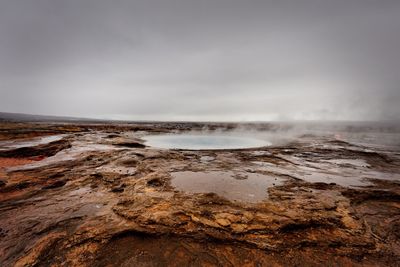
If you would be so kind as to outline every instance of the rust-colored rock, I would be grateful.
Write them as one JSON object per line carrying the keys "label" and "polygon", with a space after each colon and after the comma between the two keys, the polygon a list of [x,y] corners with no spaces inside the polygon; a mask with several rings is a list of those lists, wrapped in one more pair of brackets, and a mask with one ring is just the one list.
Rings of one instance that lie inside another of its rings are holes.
{"label": "rust-colored rock", "polygon": [[[16,124],[8,123],[1,126],[3,140],[19,142],[17,137],[26,140],[51,133],[64,135],[61,140],[29,147],[0,150],[0,266],[304,266],[396,266],[400,260],[400,157],[395,148],[391,149],[359,146],[350,142],[335,139],[329,135],[304,135],[290,142],[283,142],[269,148],[237,150],[207,151],[161,150],[144,146],[141,138],[145,132],[153,134],[181,130],[202,130],[202,124],[80,124]],[[270,179],[270,186],[265,187],[265,197],[258,201],[235,200],[227,193],[180,191],[171,183],[176,172],[184,173],[225,173],[229,183],[249,183],[256,173],[258,179]],[[232,129],[234,125],[212,124],[210,128],[222,131]],[[263,131],[273,130],[267,124],[258,127]]]}

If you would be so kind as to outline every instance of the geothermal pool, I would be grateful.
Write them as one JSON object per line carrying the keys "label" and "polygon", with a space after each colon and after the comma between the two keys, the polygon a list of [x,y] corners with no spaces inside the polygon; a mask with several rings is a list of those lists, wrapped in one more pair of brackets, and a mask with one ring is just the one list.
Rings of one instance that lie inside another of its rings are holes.
{"label": "geothermal pool", "polygon": [[178,134],[174,135],[152,135],[144,137],[145,143],[147,146],[166,149],[174,149],[197,150],[208,150],[231,149],[241,149],[262,147],[271,145],[271,143],[267,141],[255,138],[249,137],[245,137],[226,135],[214,135],[210,134],[206,135]]}

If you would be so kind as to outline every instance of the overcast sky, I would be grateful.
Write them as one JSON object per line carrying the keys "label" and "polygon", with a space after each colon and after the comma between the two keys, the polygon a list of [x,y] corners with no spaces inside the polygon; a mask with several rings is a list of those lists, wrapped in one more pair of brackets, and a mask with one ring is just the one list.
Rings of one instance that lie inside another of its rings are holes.
{"label": "overcast sky", "polygon": [[0,111],[38,114],[138,120],[213,120],[231,121],[308,120],[387,120],[400,119],[400,0],[173,0],[0,0]]}

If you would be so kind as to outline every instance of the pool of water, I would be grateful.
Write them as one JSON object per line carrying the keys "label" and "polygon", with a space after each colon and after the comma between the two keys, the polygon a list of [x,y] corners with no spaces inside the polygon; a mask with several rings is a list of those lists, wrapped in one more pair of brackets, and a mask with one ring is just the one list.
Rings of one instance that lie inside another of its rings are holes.
{"label": "pool of water", "polygon": [[262,147],[271,145],[271,143],[267,141],[255,138],[249,137],[245,137],[225,135],[202,135],[180,134],[175,135],[152,135],[144,137],[146,145],[152,147],[168,149],[202,150],[234,149],[238,149],[253,148]]}
{"label": "pool of water", "polygon": [[55,141],[59,141],[67,135],[50,135],[52,136],[48,136],[38,137],[34,138],[25,140],[18,140],[4,141],[0,142],[0,150],[6,150],[19,148],[26,147],[31,147],[50,143]]}
{"label": "pool of water", "polygon": [[249,202],[258,202],[268,197],[268,188],[271,187],[283,184],[282,178],[254,173],[237,173],[220,171],[202,172],[183,171],[172,173],[171,185],[181,191],[192,193],[214,193],[227,199],[232,201]]}
{"label": "pool of water", "polygon": [[[317,163],[308,162],[299,164],[295,167],[291,166],[281,166],[271,163],[254,161],[253,163],[257,166],[256,171],[265,171],[278,174],[276,175],[286,175],[298,178],[310,183],[328,183],[326,184],[334,183],[341,186],[350,188],[367,186],[372,184],[369,181],[363,178],[372,178],[379,179],[385,176],[375,174],[367,169],[368,164],[364,160],[336,159],[326,160]],[[354,168],[359,167],[361,168]]]}

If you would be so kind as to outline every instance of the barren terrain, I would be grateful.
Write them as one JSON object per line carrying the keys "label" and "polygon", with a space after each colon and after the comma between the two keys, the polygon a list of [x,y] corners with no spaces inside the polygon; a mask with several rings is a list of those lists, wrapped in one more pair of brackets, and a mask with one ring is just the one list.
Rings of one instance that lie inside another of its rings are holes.
{"label": "barren terrain", "polygon": [[[399,134],[396,129],[389,128],[377,131],[365,126],[343,127],[337,130],[290,134],[291,125],[240,125],[241,132],[257,132],[257,136],[274,137],[271,146],[258,148],[234,150],[174,150],[160,149],[146,146],[144,139],[146,135],[186,132],[235,132],[239,125],[232,124],[169,123],[33,123],[1,122],[0,127],[0,266],[311,266],[400,266],[400,163]],[[206,184],[197,184],[203,179],[208,179]],[[225,182],[233,188],[224,188]]]}

